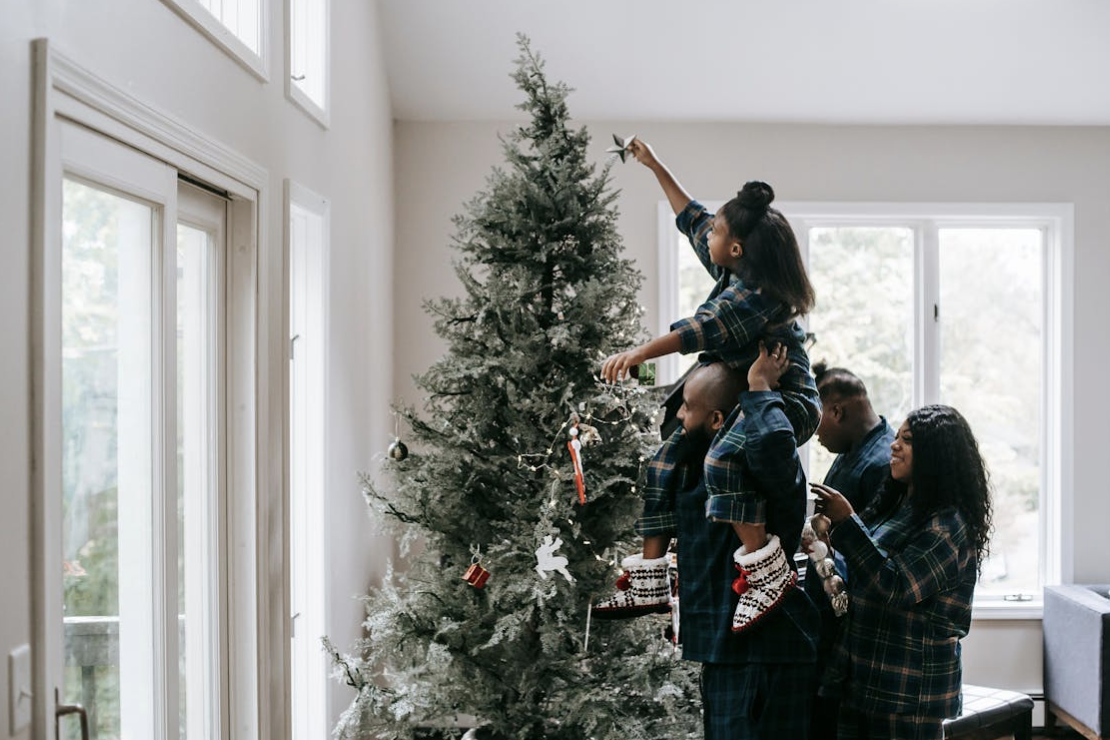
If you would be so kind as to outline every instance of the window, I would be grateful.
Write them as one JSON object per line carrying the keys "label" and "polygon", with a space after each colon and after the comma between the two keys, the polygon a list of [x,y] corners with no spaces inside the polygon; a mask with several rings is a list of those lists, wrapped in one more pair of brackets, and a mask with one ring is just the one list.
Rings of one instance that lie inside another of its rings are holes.
{"label": "window", "polygon": [[330,0],[287,0],[287,45],[286,93],[290,99],[323,126],[327,128],[329,121],[330,34]]}
{"label": "window", "polygon": [[291,711],[293,740],[312,740],[329,734],[326,695],[329,682],[329,665],[319,639],[325,634],[327,617],[325,495],[328,490],[324,465],[326,442],[326,318],[328,227],[329,202],[299,185],[287,181],[287,220],[289,261],[290,433],[290,514],[290,572],[291,672],[292,692]]}
{"label": "window", "polygon": [[[266,558],[268,539],[259,522],[277,520],[284,476],[267,473],[263,460],[281,459],[280,398],[264,404],[259,357],[281,337],[259,342],[259,306],[270,305],[259,275],[259,200],[265,196],[265,171],[95,79],[43,41],[34,44],[42,113],[36,120],[32,296],[34,496],[33,532],[35,651],[39,662],[33,689],[36,716],[47,719],[65,704],[82,704],[93,736],[181,738],[281,737],[288,731],[285,720],[259,711],[259,706],[281,706],[285,690],[282,558]],[[79,737],[77,717],[59,718],[59,737]],[[188,173],[205,173],[202,188]],[[111,135],[97,130],[109,121]]]}
{"label": "window", "polygon": [[178,531],[179,699],[180,738],[212,738],[220,735],[220,646],[227,624],[221,624],[219,583],[224,580],[219,557],[225,546],[220,536],[226,503],[226,483],[221,472],[223,414],[219,403],[223,380],[223,292],[226,233],[226,202],[221,198],[188,185],[178,187],[178,218],[176,232],[177,487],[176,506]]}
{"label": "window", "polygon": [[267,43],[268,25],[267,20],[268,0],[163,0],[174,10],[254,75],[264,82],[268,80]]}
{"label": "window", "polygon": [[93,729],[103,737],[149,736],[160,723],[175,723],[178,738],[204,738],[220,736],[221,638],[227,629],[219,606],[226,547],[221,537],[223,416],[219,403],[223,354],[221,324],[225,218],[224,200],[177,183],[174,169],[84,130],[66,127],[68,170],[62,183],[62,228],[60,314],[62,537],[66,699],[90,708]]}
{"label": "window", "polygon": [[[976,611],[982,616],[998,606],[1007,615],[1028,616],[1039,607],[1042,586],[1065,577],[1059,546],[1066,540],[1059,517],[1066,489],[1065,394],[1061,385],[1070,356],[1064,300],[1071,267],[1071,207],[1051,205],[845,205],[781,204],[797,235],[818,300],[806,324],[815,337],[810,359],[850,368],[864,379],[877,411],[897,427],[911,409],[930,403],[946,403],[959,409],[970,421],[993,477],[995,531],[976,595]],[[675,228],[666,203],[661,207],[661,242],[662,274],[670,276],[672,305],[663,307],[663,324],[694,311],[713,284]],[[811,480],[821,480],[833,458],[815,442],[802,451]],[[668,379],[676,378],[682,367],[674,362],[662,369]]]}

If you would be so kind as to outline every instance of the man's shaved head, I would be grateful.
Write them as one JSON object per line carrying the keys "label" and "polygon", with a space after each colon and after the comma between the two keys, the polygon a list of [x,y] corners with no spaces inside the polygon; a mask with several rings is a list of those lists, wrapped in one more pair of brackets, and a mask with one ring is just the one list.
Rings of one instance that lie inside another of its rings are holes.
{"label": "man's shaved head", "polygon": [[747,388],[746,376],[722,363],[718,362],[698,367],[686,381],[685,398],[696,397],[703,407],[710,411],[720,411],[727,415],[738,402],[740,393]]}

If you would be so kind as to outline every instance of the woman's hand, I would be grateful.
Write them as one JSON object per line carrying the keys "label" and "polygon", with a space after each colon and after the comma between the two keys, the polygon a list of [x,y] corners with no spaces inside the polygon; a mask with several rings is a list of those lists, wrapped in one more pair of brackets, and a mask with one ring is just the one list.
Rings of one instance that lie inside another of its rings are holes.
{"label": "woman's hand", "polygon": [[785,344],[777,343],[770,351],[762,340],[759,344],[759,355],[749,368],[748,377],[749,391],[765,391],[772,390],[778,387],[780,378],[790,366]]}
{"label": "woman's hand", "polygon": [[849,518],[854,512],[852,505],[839,491],[819,483],[810,483],[811,490],[819,497],[815,503],[815,512],[827,516],[834,526]]}
{"label": "woman's hand", "polygon": [[607,382],[619,382],[623,379],[630,378],[632,368],[644,362],[647,358],[641,346],[630,350],[612,355],[603,362],[601,369],[601,378]]}
{"label": "woman's hand", "polygon": [[652,168],[660,163],[654,152],[653,148],[647,143],[639,139],[634,138],[627,146],[627,151],[633,155],[636,160],[647,167]]}

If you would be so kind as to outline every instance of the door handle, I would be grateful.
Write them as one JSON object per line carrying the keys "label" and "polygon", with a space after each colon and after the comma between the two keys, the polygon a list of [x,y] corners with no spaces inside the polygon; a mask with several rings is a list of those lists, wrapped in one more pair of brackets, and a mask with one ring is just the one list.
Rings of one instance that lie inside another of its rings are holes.
{"label": "door handle", "polygon": [[[60,733],[59,722],[62,717],[72,714],[76,714],[80,717],[81,735],[82,740],[89,740],[89,734],[88,717],[86,709],[81,704],[75,704],[65,705],[56,703],[55,718],[55,736],[56,740],[60,740]],[[56,702],[59,697],[56,689]]]}

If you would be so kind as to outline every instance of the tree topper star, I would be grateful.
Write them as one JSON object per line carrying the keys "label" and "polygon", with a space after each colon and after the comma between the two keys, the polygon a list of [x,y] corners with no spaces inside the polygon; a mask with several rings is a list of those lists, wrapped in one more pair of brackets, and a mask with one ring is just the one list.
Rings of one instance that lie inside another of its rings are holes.
{"label": "tree topper star", "polygon": [[607,149],[607,153],[611,153],[619,157],[622,163],[626,162],[626,158],[629,154],[628,147],[636,138],[635,134],[627,136],[623,139],[614,134],[613,139],[616,145]]}

